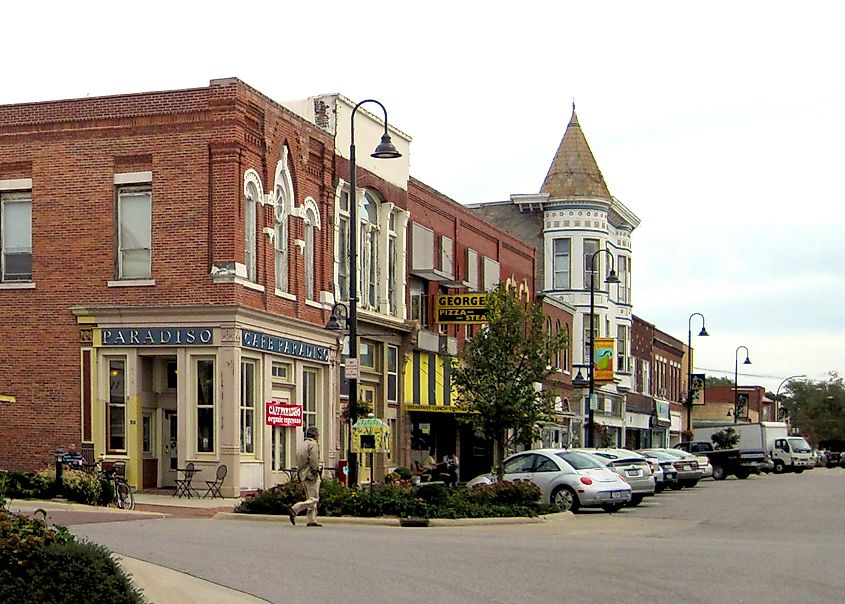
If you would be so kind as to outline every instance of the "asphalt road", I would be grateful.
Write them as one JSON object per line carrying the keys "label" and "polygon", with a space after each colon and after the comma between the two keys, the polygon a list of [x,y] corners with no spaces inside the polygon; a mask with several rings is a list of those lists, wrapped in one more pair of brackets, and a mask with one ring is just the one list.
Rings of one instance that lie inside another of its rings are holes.
{"label": "asphalt road", "polygon": [[612,516],[599,511],[563,516],[544,524],[415,529],[381,526],[327,525],[322,528],[291,527],[284,517],[276,522],[236,520],[166,518],[71,526],[73,532],[125,554],[238,589],[273,602],[379,603],[384,602],[605,602],[842,602],[845,597],[845,469],[818,469],[798,475],[752,477],[747,480],[703,481],[695,489],[664,493]]}

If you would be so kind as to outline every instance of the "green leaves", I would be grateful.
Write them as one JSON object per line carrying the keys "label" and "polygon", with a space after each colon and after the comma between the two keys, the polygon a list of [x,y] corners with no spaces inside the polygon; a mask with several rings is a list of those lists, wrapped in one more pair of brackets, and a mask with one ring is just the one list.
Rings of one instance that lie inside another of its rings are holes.
{"label": "green leaves", "polygon": [[529,445],[534,439],[537,422],[553,420],[556,391],[537,387],[556,370],[553,366],[557,353],[567,345],[565,332],[550,334],[541,305],[521,300],[515,292],[501,283],[496,291],[488,295],[487,314],[489,321],[472,340],[467,343],[458,359],[453,360],[452,379],[459,395],[458,406],[469,412],[466,419],[488,438],[501,442],[508,434],[515,440]]}

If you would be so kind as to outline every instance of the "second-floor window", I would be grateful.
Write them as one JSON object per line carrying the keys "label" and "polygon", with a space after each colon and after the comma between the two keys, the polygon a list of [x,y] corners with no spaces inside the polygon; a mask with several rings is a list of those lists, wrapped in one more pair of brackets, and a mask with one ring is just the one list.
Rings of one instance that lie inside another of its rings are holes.
{"label": "second-floor window", "polygon": [[599,269],[600,263],[600,259],[596,257],[596,266],[593,266],[593,257],[599,249],[599,239],[583,239],[584,257],[584,288],[589,290],[591,281],[591,275],[595,272],[594,286],[597,291],[602,288]]}
{"label": "second-floor window", "polygon": [[244,224],[244,263],[246,268],[247,280],[255,282],[257,277],[256,238],[257,216],[257,205],[261,193],[257,188],[253,182],[248,182],[245,191]]}
{"label": "second-floor window", "polygon": [[274,244],[275,256],[275,289],[284,292],[288,292],[288,215],[289,201],[285,189],[280,185],[275,186],[275,208],[274,212],[275,224]]}
{"label": "second-floor window", "polygon": [[640,380],[641,388],[641,392],[648,395],[652,394],[651,391],[651,365],[650,361],[643,360],[641,361],[640,374],[641,378]]}
{"label": "second-floor window", "polygon": [[631,303],[631,289],[630,274],[631,260],[628,256],[618,255],[617,262],[618,277],[620,281],[618,285],[618,302]]}
{"label": "second-floor window", "polygon": [[118,279],[147,279],[151,277],[151,189],[147,187],[126,187],[118,189],[117,209],[118,221],[117,243],[118,247]]}
{"label": "second-floor window", "polygon": [[345,190],[340,192],[338,203],[337,261],[337,295],[340,300],[344,301],[349,299],[349,224],[350,219],[349,214],[349,192]]}
{"label": "second-floor window", "polygon": [[617,370],[621,372],[626,372],[629,370],[628,357],[629,327],[626,325],[617,325]]}
{"label": "second-floor window", "polygon": [[0,282],[32,281],[32,242],[31,215],[32,211],[31,192],[0,193],[0,246],[2,250],[0,257]]}
{"label": "second-floor window", "polygon": [[427,297],[426,292],[427,285],[423,280],[416,278],[409,279],[410,303],[410,319],[419,321],[421,327],[428,327]]}
{"label": "second-floor window", "polygon": [[571,240],[567,238],[553,240],[553,289],[568,289],[571,287],[570,280],[570,246]]}
{"label": "second-floor window", "polygon": [[306,299],[311,300],[315,300],[315,233],[319,223],[317,215],[314,209],[309,207],[306,211],[305,216],[305,277]]}
{"label": "second-floor window", "polygon": [[378,202],[370,192],[364,191],[360,223],[359,260],[360,265],[359,282],[359,296],[363,307],[377,309],[377,294],[379,270],[378,265],[380,252],[378,243],[379,235],[378,212]]}

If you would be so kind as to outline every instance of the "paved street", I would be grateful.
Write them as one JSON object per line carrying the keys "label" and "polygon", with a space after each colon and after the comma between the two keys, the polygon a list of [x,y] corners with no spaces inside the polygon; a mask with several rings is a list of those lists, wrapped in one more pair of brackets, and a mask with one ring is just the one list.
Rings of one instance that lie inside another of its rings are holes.
{"label": "paved street", "polygon": [[171,518],[74,525],[73,531],[125,555],[155,563],[244,591],[272,602],[534,602],[551,601],[752,602],[840,602],[845,591],[845,543],[841,537],[845,521],[845,469],[818,469],[799,475],[753,477],[745,481],[703,482],[692,491],[668,492],[633,509],[611,516],[600,512],[566,515],[545,524],[416,529],[331,524],[319,529],[289,526],[286,518],[273,522],[235,520]]}

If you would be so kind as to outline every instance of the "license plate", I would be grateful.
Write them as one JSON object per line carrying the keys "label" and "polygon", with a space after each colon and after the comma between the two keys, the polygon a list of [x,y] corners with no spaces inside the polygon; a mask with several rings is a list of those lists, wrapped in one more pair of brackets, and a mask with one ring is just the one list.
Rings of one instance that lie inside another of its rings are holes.
{"label": "license plate", "polygon": [[691,470],[691,466],[689,465],[684,465],[684,470]]}
{"label": "license plate", "polygon": [[639,471],[635,469],[629,469],[625,472],[630,476],[637,476],[639,475]]}

